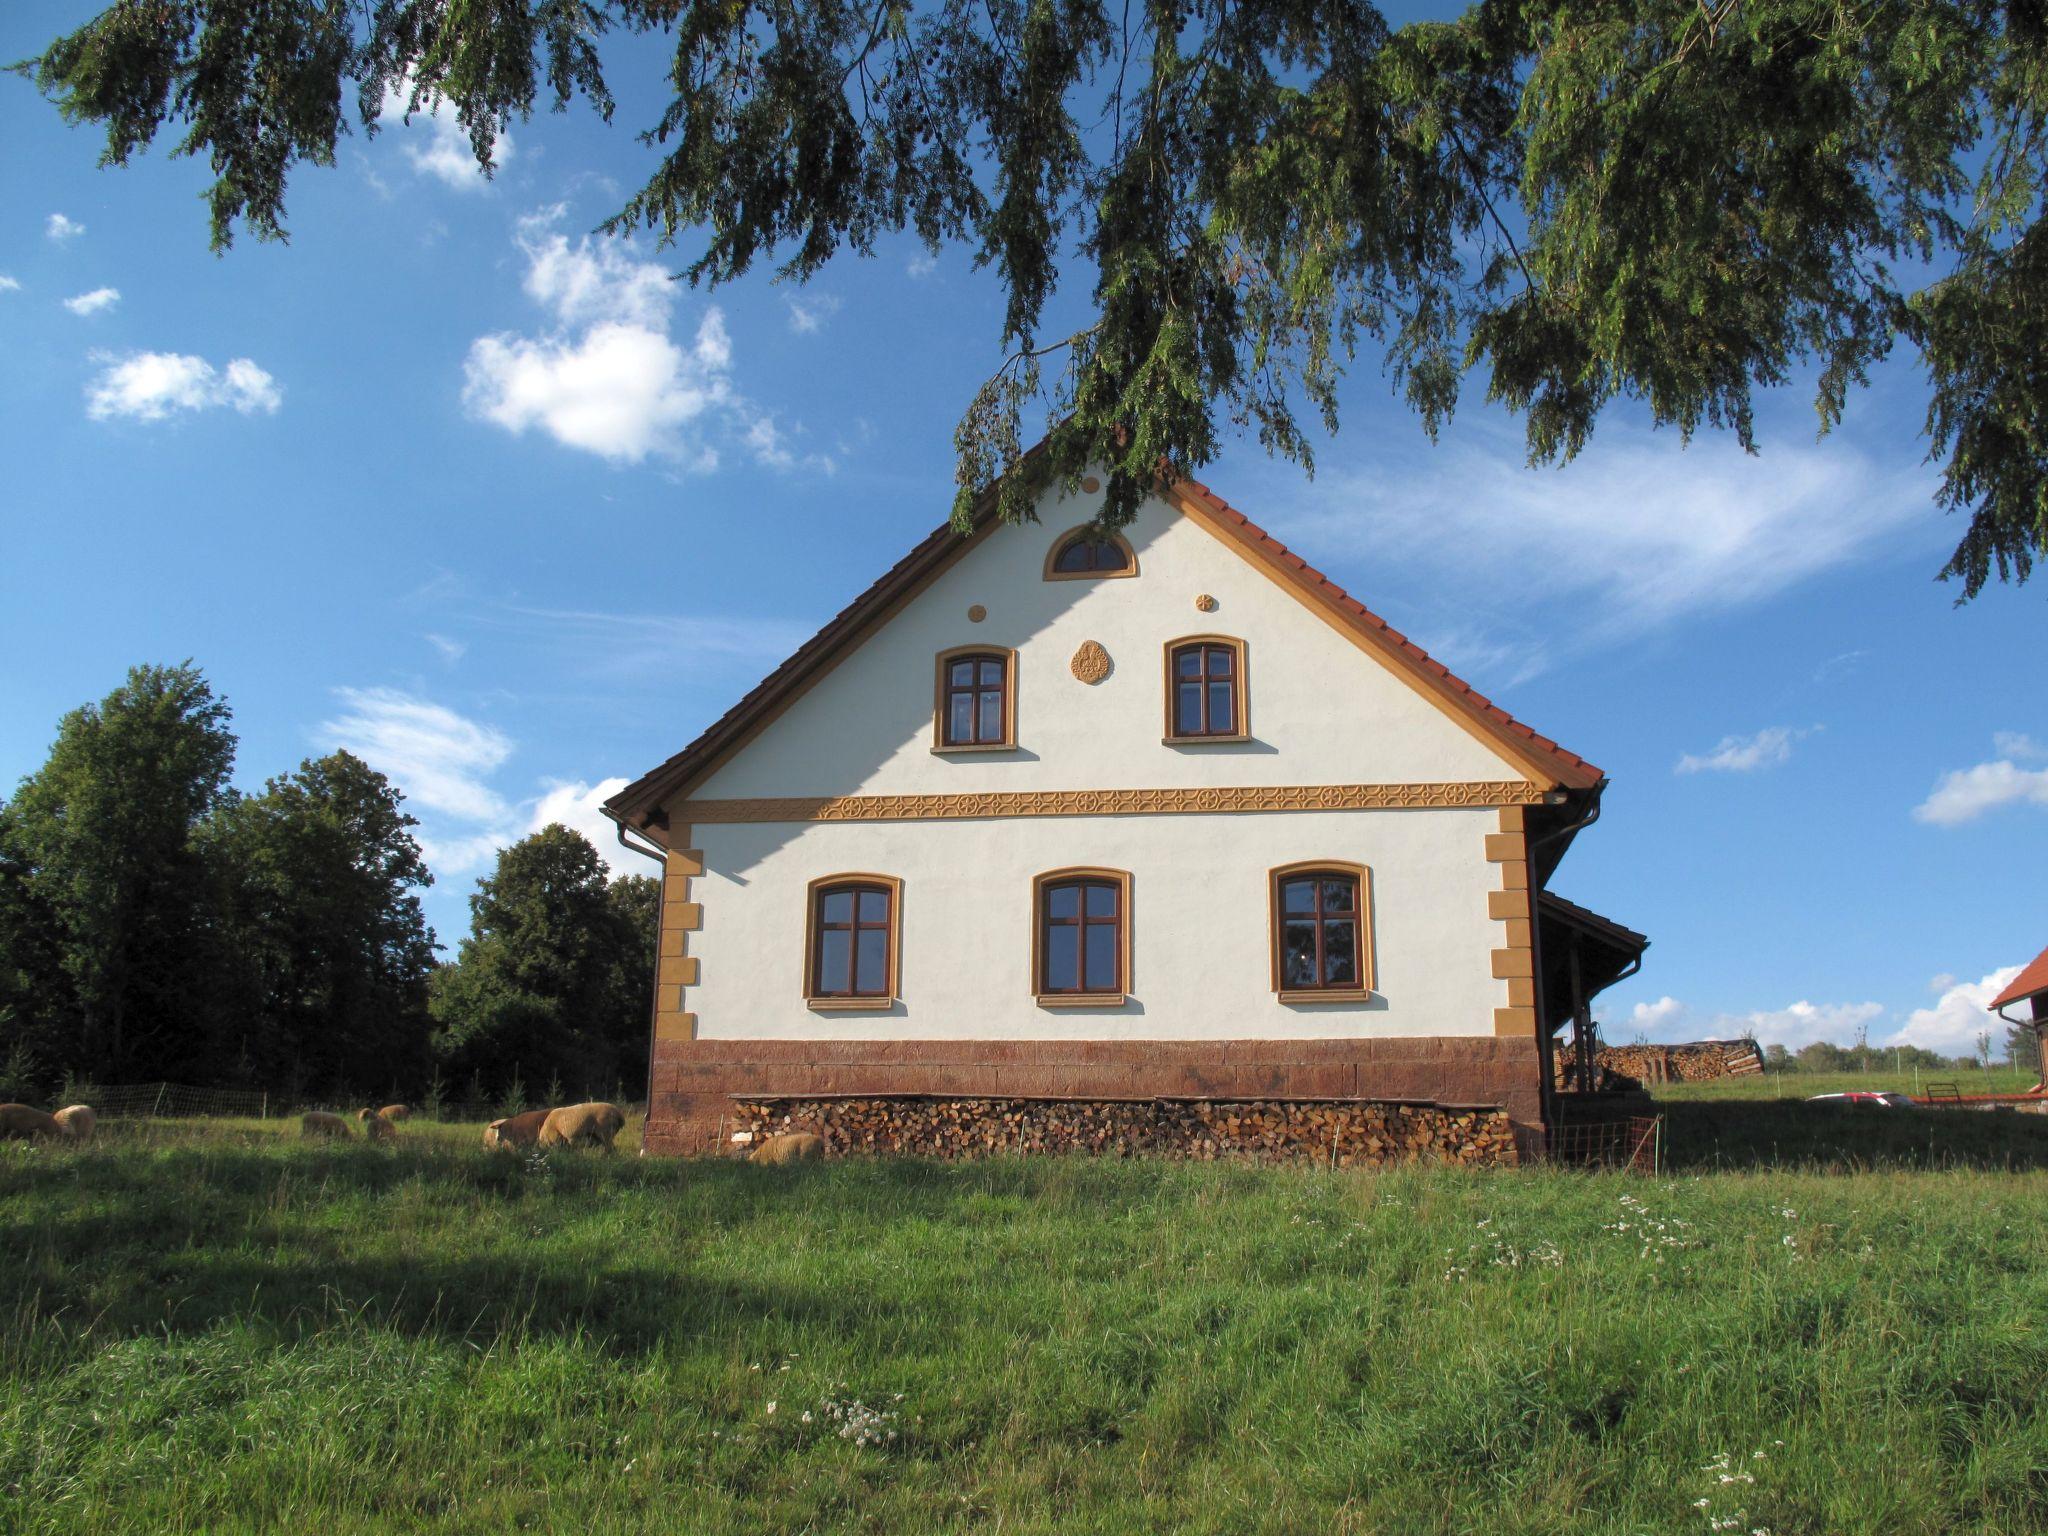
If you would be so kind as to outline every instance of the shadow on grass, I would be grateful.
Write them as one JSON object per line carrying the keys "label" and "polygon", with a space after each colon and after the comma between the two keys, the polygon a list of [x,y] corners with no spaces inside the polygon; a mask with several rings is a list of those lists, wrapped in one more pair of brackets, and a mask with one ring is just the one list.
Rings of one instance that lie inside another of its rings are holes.
{"label": "shadow on grass", "polygon": [[1665,1166],[1678,1173],[1786,1168],[1846,1172],[1880,1169],[1935,1170],[1956,1168],[2021,1171],[2048,1168],[2048,1116],[2004,1110],[1896,1109],[1795,1101],[1661,1101],[1656,1108],[1663,1117]]}
{"label": "shadow on grass", "polygon": [[[1062,1160],[968,1163],[854,1159],[791,1169],[557,1153],[539,1175],[519,1158],[444,1147],[263,1146],[225,1138],[0,1159],[0,1302],[63,1318],[66,1332],[199,1334],[228,1321],[283,1339],[300,1338],[356,1316],[379,1327],[473,1341],[568,1337],[621,1358],[645,1356],[669,1339],[740,1336],[765,1320],[832,1332],[894,1331],[904,1306],[886,1295],[808,1281],[804,1266],[777,1262],[807,1238],[856,1243],[861,1226],[924,1221],[940,1244],[968,1244],[1006,1204],[1036,1213],[1158,1201],[1186,1172],[1175,1165]],[[750,1271],[705,1259],[705,1237],[757,1231],[764,1263]]]}

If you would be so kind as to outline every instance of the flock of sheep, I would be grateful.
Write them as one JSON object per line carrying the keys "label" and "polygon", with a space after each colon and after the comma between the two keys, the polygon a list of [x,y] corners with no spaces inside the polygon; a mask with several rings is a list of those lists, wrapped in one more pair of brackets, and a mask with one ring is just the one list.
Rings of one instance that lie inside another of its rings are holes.
{"label": "flock of sheep", "polygon": [[[530,1111],[491,1122],[483,1131],[482,1144],[487,1150],[593,1146],[610,1153],[626,1116],[615,1104],[592,1102]],[[49,1114],[18,1103],[0,1104],[0,1139],[59,1139],[82,1143],[91,1140],[97,1122],[92,1108],[74,1104]],[[811,1133],[788,1133],[770,1137],[748,1155],[751,1162],[778,1164],[823,1158],[823,1139]],[[359,1110],[355,1117],[368,1141],[379,1144],[397,1139],[399,1123],[410,1117],[409,1107],[401,1103]],[[312,1110],[300,1117],[302,1138],[353,1140],[351,1124],[341,1114]]]}

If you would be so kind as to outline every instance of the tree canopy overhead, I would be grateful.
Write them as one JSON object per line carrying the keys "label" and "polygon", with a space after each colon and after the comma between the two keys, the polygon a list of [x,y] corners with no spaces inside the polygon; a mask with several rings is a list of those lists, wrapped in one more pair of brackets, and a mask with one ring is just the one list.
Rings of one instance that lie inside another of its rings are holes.
{"label": "tree canopy overhead", "polygon": [[[1162,464],[1189,473],[1215,457],[1223,429],[1252,428],[1269,451],[1309,464],[1303,414],[1335,428],[1338,378],[1358,347],[1373,349],[1431,431],[1450,414],[1468,372],[1525,420],[1533,460],[1571,456],[1610,400],[1640,400],[1661,425],[1726,428],[1750,445],[1754,391],[1812,373],[1824,428],[1874,363],[1903,341],[1922,359],[1941,504],[1968,520],[1946,574],[1973,597],[1992,575],[2023,581],[2048,547],[2048,239],[2040,224],[2048,139],[2048,22],[2032,0],[1482,0],[1451,20],[1394,27],[1365,0],[760,0],[123,0],[22,66],[70,120],[100,123],[115,164],[175,125],[179,150],[210,160],[212,238],[283,236],[286,181],[299,160],[328,164],[352,119],[373,127],[390,92],[414,107],[450,101],[487,169],[497,133],[541,99],[613,109],[598,47],[609,32],[664,33],[673,43],[666,107],[647,131],[653,174],[605,226],[684,244],[693,281],[726,282],[767,261],[794,279],[896,231],[967,247],[1004,287],[1003,360],[960,419],[958,518],[993,484],[1005,516],[1027,515],[1030,489],[1017,474],[1024,411],[1042,404],[1051,423],[1042,470],[1071,481],[1093,462],[1111,468],[1105,523],[1125,522]],[[1077,261],[1094,282],[1086,326],[1048,335],[1045,318],[1063,269]]]}

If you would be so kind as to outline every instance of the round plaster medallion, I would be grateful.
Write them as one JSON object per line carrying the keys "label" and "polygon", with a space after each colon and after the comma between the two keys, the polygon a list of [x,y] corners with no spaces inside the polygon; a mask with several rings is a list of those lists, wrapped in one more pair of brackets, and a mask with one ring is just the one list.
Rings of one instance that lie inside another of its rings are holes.
{"label": "round plaster medallion", "polygon": [[987,610],[983,604],[973,604],[967,611],[967,616],[970,622],[979,624],[987,618]]}
{"label": "round plaster medallion", "polygon": [[1100,482],[1098,478],[1090,476],[1083,479],[1081,486],[1084,493],[1092,494],[1100,490]]}
{"label": "round plaster medallion", "polygon": [[1218,606],[1217,598],[1209,594],[1204,593],[1197,596],[1194,600],[1194,605],[1197,610],[1206,613],[1214,612]]}
{"label": "round plaster medallion", "polygon": [[1099,683],[1109,676],[1112,669],[1111,657],[1098,641],[1087,640],[1077,649],[1070,663],[1072,674],[1082,682],[1092,685]]}

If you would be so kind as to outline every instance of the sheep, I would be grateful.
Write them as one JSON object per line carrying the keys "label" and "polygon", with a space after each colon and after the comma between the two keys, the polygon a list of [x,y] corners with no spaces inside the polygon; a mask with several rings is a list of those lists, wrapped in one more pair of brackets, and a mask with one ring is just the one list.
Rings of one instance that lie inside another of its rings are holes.
{"label": "sheep", "polygon": [[353,1136],[346,1120],[337,1114],[321,1111],[309,1111],[301,1116],[301,1137],[310,1139],[325,1138],[347,1140]]}
{"label": "sheep", "polygon": [[615,1138],[624,1125],[624,1115],[616,1106],[605,1102],[593,1102],[558,1108],[548,1114],[538,1136],[539,1143],[542,1147],[588,1145],[599,1146],[608,1153],[612,1151]]}
{"label": "sheep", "polygon": [[59,1109],[52,1117],[74,1141],[82,1143],[92,1140],[96,1129],[96,1116],[91,1107],[80,1103]]}
{"label": "sheep", "polygon": [[376,1111],[386,1120],[395,1124],[409,1119],[410,1113],[409,1107],[402,1103],[385,1105]]}
{"label": "sheep", "polygon": [[65,1138],[68,1134],[63,1125],[53,1116],[19,1103],[0,1104],[0,1140],[17,1139],[46,1139]]}
{"label": "sheep", "polygon": [[771,1137],[753,1150],[748,1156],[748,1162],[772,1165],[822,1159],[826,1153],[822,1137],[813,1133],[783,1133]]}
{"label": "sheep", "polygon": [[545,1108],[526,1112],[492,1122],[483,1132],[483,1146],[487,1149],[510,1149],[533,1146],[551,1112]]}
{"label": "sheep", "polygon": [[367,1139],[374,1143],[396,1141],[398,1134],[397,1127],[380,1111],[366,1110],[359,1113]]}

